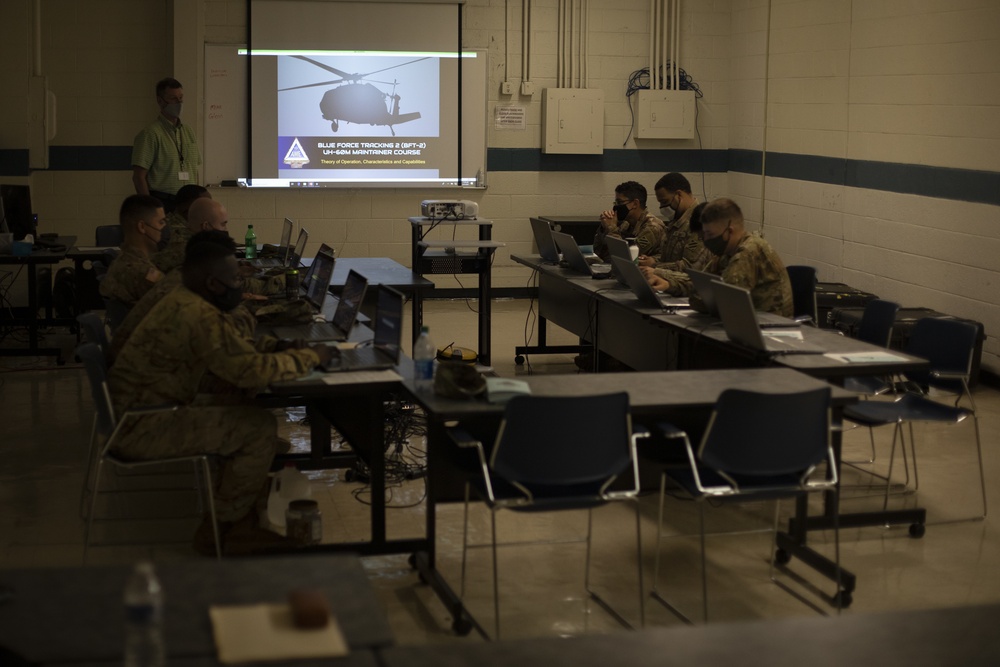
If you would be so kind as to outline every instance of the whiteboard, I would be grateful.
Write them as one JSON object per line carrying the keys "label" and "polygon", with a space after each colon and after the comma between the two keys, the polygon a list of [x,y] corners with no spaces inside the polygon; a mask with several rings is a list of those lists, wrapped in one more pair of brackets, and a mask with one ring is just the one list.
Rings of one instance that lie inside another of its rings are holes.
{"label": "whiteboard", "polygon": [[[224,180],[233,180],[246,175],[247,154],[246,71],[245,58],[237,54],[242,45],[222,44],[205,44],[205,56],[203,122],[203,171],[205,184],[217,185]],[[487,54],[485,50],[466,50],[476,53],[476,58],[462,58],[463,101],[462,116],[463,133],[462,152],[462,178],[474,178],[480,174],[480,183],[485,183],[486,169],[487,112]]]}

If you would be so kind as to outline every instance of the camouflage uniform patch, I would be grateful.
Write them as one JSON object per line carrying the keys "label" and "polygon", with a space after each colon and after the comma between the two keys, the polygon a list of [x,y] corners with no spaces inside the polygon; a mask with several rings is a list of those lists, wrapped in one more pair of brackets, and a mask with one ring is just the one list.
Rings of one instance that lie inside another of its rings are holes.
{"label": "camouflage uniform patch", "polygon": [[111,263],[105,276],[101,281],[99,290],[101,295],[108,299],[115,299],[129,307],[134,306],[157,282],[163,278],[163,274],[149,259],[131,246],[123,245],[119,256]]}
{"label": "camouflage uniform patch", "polygon": [[687,296],[691,293],[692,285],[689,277],[683,272],[686,267],[701,271],[711,261],[711,255],[702,242],[699,235],[690,231],[690,219],[696,205],[692,205],[677,219],[665,223],[665,238],[653,273],[670,282],[666,292],[674,296]]}

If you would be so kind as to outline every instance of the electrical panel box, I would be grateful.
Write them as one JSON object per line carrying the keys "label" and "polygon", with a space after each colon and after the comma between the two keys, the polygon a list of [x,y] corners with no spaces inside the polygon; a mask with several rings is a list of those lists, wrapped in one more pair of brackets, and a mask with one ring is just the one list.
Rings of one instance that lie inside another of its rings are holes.
{"label": "electrical panel box", "polygon": [[636,137],[642,139],[686,139],[695,137],[695,109],[696,99],[694,90],[639,90],[636,117]]}
{"label": "electrical panel box", "polygon": [[547,88],[543,102],[543,152],[563,154],[603,154],[604,124],[604,90],[589,89]]}

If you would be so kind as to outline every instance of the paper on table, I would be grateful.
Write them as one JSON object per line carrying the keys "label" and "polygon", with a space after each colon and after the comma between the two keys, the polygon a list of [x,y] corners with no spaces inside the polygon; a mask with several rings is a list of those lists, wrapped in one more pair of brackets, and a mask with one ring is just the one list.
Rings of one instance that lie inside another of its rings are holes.
{"label": "paper on table", "polygon": [[331,617],[328,626],[318,629],[300,629],[293,625],[291,609],[287,604],[259,604],[240,606],[213,606],[209,609],[219,661],[226,664],[243,662],[345,656],[349,650],[335,618]]}
{"label": "paper on table", "polygon": [[402,381],[401,377],[396,371],[389,369],[384,370],[356,371],[337,373],[327,373],[322,376],[323,382],[329,385],[338,385],[377,382],[387,382]]}
{"label": "paper on table", "polygon": [[827,353],[823,356],[846,363],[883,363],[902,362],[907,360],[904,357],[887,352],[870,352],[866,351],[862,352]]}

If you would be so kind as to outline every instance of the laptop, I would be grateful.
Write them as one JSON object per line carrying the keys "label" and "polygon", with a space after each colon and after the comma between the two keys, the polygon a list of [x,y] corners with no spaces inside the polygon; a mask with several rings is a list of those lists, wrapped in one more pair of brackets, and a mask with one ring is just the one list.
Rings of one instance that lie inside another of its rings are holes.
{"label": "laptop", "polygon": [[309,234],[307,230],[303,228],[301,229],[294,248],[288,247],[284,262],[284,266],[290,268],[298,268],[301,263],[301,259],[304,253],[305,247],[308,240]]}
{"label": "laptop", "polygon": [[[315,261],[309,265],[300,282],[300,289],[307,293],[314,278],[317,266]],[[333,248],[327,244],[323,243],[317,253],[317,256],[321,254],[333,257],[335,256],[335,252]]]}
{"label": "laptop", "polygon": [[[708,311],[708,315],[717,318],[722,317],[716,304],[717,300],[714,287],[715,283],[722,282],[719,275],[693,269],[685,268],[685,272],[691,279],[694,287]],[[772,313],[759,312],[757,317],[762,326],[794,328],[799,327],[800,323],[788,318]],[[697,317],[700,315],[695,313],[688,316]]]}
{"label": "laptop", "polygon": [[591,276],[596,279],[608,278],[611,274],[611,268],[609,264],[589,264],[572,235],[559,232],[552,232],[552,236],[563,256],[563,260],[567,263],[568,268],[576,272]]}
{"label": "laptop", "polygon": [[727,337],[732,341],[758,351],[774,354],[823,354],[825,349],[802,340],[801,329],[791,330],[786,327],[776,329],[762,328],[754,307],[750,291],[741,287],[717,281],[713,285],[716,301]]}
{"label": "laptop", "polygon": [[397,366],[400,357],[403,322],[403,307],[404,299],[401,293],[384,285],[379,285],[378,290],[373,344],[369,346],[331,350],[334,356],[324,369],[332,372],[389,369]]}
{"label": "laptop", "polygon": [[[611,257],[617,257],[627,262],[633,263],[633,259],[628,242],[623,239],[608,236],[605,240]],[[628,285],[624,278],[618,271],[614,262],[610,262],[611,274],[623,285]]]}
{"label": "laptop", "polygon": [[[298,325],[278,326],[273,329],[273,334],[280,338],[314,342],[347,340],[358,314],[367,286],[367,279],[351,269],[342,295],[331,322],[322,321]],[[334,257],[327,253],[319,253],[314,261],[315,275],[304,298],[321,315],[329,293],[328,289],[334,268]]]}
{"label": "laptop", "polygon": [[690,301],[685,297],[674,297],[655,291],[645,278],[637,265],[630,260],[624,260],[617,256],[612,256],[611,261],[619,277],[623,278],[627,285],[643,306],[651,308],[666,309],[687,308]]}
{"label": "laptop", "polygon": [[287,259],[288,251],[294,226],[294,222],[288,218],[284,218],[280,242],[278,246],[269,246],[265,244],[264,249],[276,252],[276,257],[259,258],[249,261],[252,266],[265,268],[269,267],[284,266]]}
{"label": "laptop", "polygon": [[554,264],[558,264],[561,258],[558,249],[552,236],[552,230],[547,222],[536,218],[531,218],[530,221],[533,235],[541,258],[547,262]]}

